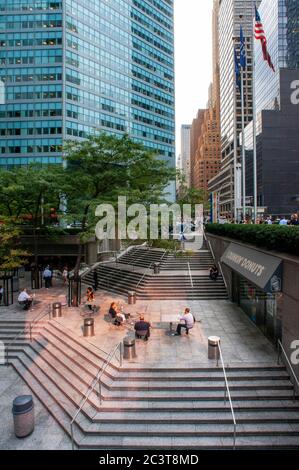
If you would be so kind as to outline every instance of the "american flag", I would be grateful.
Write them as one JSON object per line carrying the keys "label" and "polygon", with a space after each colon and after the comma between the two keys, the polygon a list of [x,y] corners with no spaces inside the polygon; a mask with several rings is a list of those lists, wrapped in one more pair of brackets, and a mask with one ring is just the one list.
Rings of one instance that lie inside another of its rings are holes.
{"label": "american flag", "polygon": [[268,51],[267,45],[267,41],[263,26],[260,15],[258,11],[256,5],[255,8],[255,37],[256,39],[261,41],[262,48],[264,60],[268,62],[269,67],[275,72],[275,68],[272,62],[271,57]]}

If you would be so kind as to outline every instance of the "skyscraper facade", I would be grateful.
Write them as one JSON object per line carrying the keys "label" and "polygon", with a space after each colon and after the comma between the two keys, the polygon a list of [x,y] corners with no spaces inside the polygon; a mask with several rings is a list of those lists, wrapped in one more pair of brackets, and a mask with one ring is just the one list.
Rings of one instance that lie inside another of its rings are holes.
{"label": "skyscraper facade", "polygon": [[[290,101],[291,87],[289,83],[289,93],[282,92],[282,86],[286,87],[287,77],[299,78],[299,2],[284,0],[262,0],[259,9],[267,39],[267,46],[275,69],[275,73],[263,59],[260,41],[255,41],[255,88],[256,110],[257,158],[257,186],[258,204],[266,213],[274,215],[287,215],[298,208],[296,203],[299,172],[298,159],[298,153],[299,141],[297,137],[296,124],[292,120],[296,114]],[[253,196],[253,126],[251,122],[245,129],[246,169],[246,178],[247,196]]]}
{"label": "skyscraper facade", "polygon": [[201,136],[202,130],[202,126],[204,121],[205,113],[206,109],[199,109],[196,118],[192,122],[190,136],[190,181],[191,187],[196,188],[197,186],[196,180],[197,176],[195,171],[196,165],[196,161],[198,157],[198,150],[199,140]]}
{"label": "skyscraper facade", "polygon": [[0,145],[1,149],[0,162],[1,166],[22,165],[37,161],[43,163],[58,163],[62,161],[62,147],[64,139],[80,139],[100,131],[119,135],[126,133],[156,152],[171,165],[175,167],[174,128],[174,49],[173,26],[173,0],[59,0],[0,0],[0,79],[5,83],[5,104],[0,105]]}
{"label": "skyscraper facade", "polygon": [[191,131],[191,125],[187,125],[185,124],[181,126],[181,151],[180,158],[181,170],[183,175],[185,179],[185,184],[189,189],[190,185],[190,177],[191,179],[190,170],[190,153]]}
{"label": "skyscraper facade", "polygon": [[260,5],[252,0],[218,0],[217,8],[219,12],[218,19],[220,90],[220,118],[221,140],[221,170],[209,183],[209,191],[218,193],[220,214],[229,217],[233,217],[235,212],[235,206],[240,206],[235,189],[237,185],[237,168],[239,168],[241,155],[239,137],[242,128],[241,109],[241,99],[240,92],[236,86],[235,79],[234,46],[239,52],[240,44],[240,26],[242,25],[244,31],[247,60],[247,67],[244,73],[244,104],[245,124],[249,123],[252,119],[253,108],[252,95],[252,65],[253,43],[253,26],[254,4]]}

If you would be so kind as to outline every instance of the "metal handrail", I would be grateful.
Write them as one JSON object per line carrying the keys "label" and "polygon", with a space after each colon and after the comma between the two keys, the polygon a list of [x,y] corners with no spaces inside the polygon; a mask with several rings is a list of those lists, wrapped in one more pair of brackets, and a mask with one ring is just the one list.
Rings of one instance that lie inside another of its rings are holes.
{"label": "metal handrail", "polygon": [[296,389],[295,384],[296,383],[299,392],[299,382],[294,370],[290,362],[286,352],[280,340],[278,338],[278,355],[277,364],[280,365],[280,363],[281,351],[282,351],[284,355],[290,369],[292,373],[295,383],[293,383],[292,381],[293,389],[293,396],[294,402],[296,399]]}
{"label": "metal handrail", "polygon": [[[108,289],[110,286],[110,280],[114,275],[116,273],[112,272],[106,279],[107,282],[108,280]],[[144,244],[140,245],[132,245],[132,249],[133,247],[137,247],[137,253],[143,246],[144,248]],[[134,273],[134,265],[132,265],[133,271]],[[138,255],[137,260],[140,258]],[[135,261],[135,258],[132,260]],[[125,279],[128,277],[127,275]],[[136,254],[139,255],[139,253]]]}
{"label": "metal handrail", "polygon": [[167,250],[169,249],[165,250],[162,256],[159,261],[159,263],[161,263],[163,259],[166,255],[167,253],[168,255],[169,250]]}
{"label": "metal handrail", "polygon": [[72,450],[74,450],[74,433],[73,426],[79,414],[82,410],[89,397],[94,390],[97,384],[99,384],[99,391],[98,395],[100,399],[100,406],[101,404],[101,383],[100,378],[101,380],[102,375],[108,366],[111,362],[118,349],[120,350],[120,359],[119,357],[120,368],[122,365],[122,343],[118,343],[115,347],[112,348],[108,356],[99,370],[97,374],[93,379],[90,384],[79,405],[78,409],[75,413],[70,423],[71,437]]}
{"label": "metal handrail", "polygon": [[192,276],[191,269],[189,261],[187,264],[188,264],[189,275],[190,277],[191,287],[194,288],[194,286]]}
{"label": "metal handrail", "polygon": [[46,308],[48,308],[46,312],[39,313],[35,318],[28,323],[25,328],[17,333],[17,334],[5,347],[6,354],[5,355],[5,363],[7,367],[9,364],[8,358],[10,346],[15,343],[19,336],[23,334],[29,329],[30,341],[31,343],[32,341],[32,325],[39,321],[47,315],[48,315],[50,320],[51,310],[51,306],[49,303]]}
{"label": "metal handrail", "polygon": [[[127,279],[130,276],[131,272],[135,273],[135,265],[133,264],[129,264],[130,268],[131,266],[132,271],[131,271],[122,279],[122,283],[124,283]],[[148,268],[147,266],[145,269],[145,272],[143,273],[142,278],[141,278],[136,286],[136,288],[138,287],[140,283],[143,279],[145,275],[147,270],[150,268],[153,263],[153,261]],[[134,258],[133,261],[134,262],[138,260],[143,258],[145,255],[142,254],[141,256],[137,256],[137,258]],[[139,245],[138,248],[139,249],[142,247],[144,247],[144,243],[143,245]],[[108,279],[114,274],[113,272],[109,277]],[[121,284],[119,283],[119,281],[117,285]]]}
{"label": "metal handrail", "polygon": [[205,231],[203,231],[205,241],[206,241],[211,252],[215,263],[217,264],[219,268],[226,288],[227,291],[228,289],[228,288],[226,280],[224,276],[221,264],[221,262],[217,262],[215,256],[214,251],[210,242],[207,238],[206,235]]}
{"label": "metal handrail", "polygon": [[142,276],[136,285],[136,289],[137,289],[143,280],[148,271],[151,269],[154,262],[150,262],[152,263],[147,267],[146,267]]}
{"label": "metal handrail", "polygon": [[[104,251],[99,253],[114,253],[114,257],[115,259],[114,261],[110,260],[104,261],[100,261],[96,263],[90,267],[82,274],[81,279],[81,280],[85,278],[88,274],[94,271],[97,267],[102,265],[105,264],[111,264],[116,263],[118,262],[118,258],[117,254],[122,252],[122,250],[113,250],[109,251]],[[143,245],[145,244],[139,245],[130,244],[124,251],[124,252],[128,251],[134,247],[137,247],[138,249],[145,246]]]}
{"label": "metal handrail", "polygon": [[[236,447],[236,442],[237,424],[236,420],[233,406],[229,387],[226,373],[224,363],[222,352],[220,345],[220,341],[218,341],[218,349],[222,366],[224,377],[225,382],[224,399],[224,404],[226,404],[227,396],[228,396],[232,416],[233,424],[233,448],[235,451]],[[218,365],[218,360],[217,362],[217,367]]]}

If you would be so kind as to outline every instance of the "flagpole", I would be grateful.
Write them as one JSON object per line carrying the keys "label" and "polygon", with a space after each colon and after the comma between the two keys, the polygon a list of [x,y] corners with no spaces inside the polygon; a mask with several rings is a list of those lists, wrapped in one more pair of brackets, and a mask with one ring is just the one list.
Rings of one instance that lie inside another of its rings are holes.
{"label": "flagpole", "polygon": [[238,217],[237,198],[237,99],[236,95],[237,91],[237,80],[235,75],[235,81],[234,102],[234,220],[236,224],[238,221]]}
{"label": "flagpole", "polygon": [[256,128],[256,99],[255,82],[256,84],[255,76],[256,72],[255,59],[255,41],[254,28],[255,20],[254,22],[255,14],[255,1],[252,2],[253,8],[252,16],[253,20],[252,35],[252,86],[253,108],[253,118],[252,122],[253,126],[253,188],[254,196],[253,194],[254,204],[254,223],[257,223],[257,218],[258,214],[257,211],[258,207],[258,203],[257,198],[258,198],[257,185],[257,151]]}
{"label": "flagpole", "polygon": [[243,221],[245,221],[246,213],[246,174],[245,161],[246,163],[245,156],[245,123],[244,102],[244,84],[243,69],[241,66],[241,102],[242,124],[242,182],[243,204]]}

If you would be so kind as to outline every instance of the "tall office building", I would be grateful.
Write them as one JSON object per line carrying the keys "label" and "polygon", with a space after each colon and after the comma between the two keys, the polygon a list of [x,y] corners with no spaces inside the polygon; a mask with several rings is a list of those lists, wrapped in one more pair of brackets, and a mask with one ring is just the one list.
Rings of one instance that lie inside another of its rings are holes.
{"label": "tall office building", "polygon": [[[298,188],[299,172],[298,158],[299,138],[299,126],[295,118],[297,107],[291,104],[291,82],[299,79],[299,2],[290,0],[262,0],[259,9],[267,38],[268,49],[275,68],[275,73],[263,59],[260,42],[255,41],[255,88],[256,110],[257,156],[257,182],[258,204],[266,213],[276,215],[287,215],[299,208],[299,192]],[[248,197],[253,195],[253,127],[251,122],[246,128],[245,132],[246,166],[246,184]]]}
{"label": "tall office building", "polygon": [[205,113],[206,109],[199,109],[196,118],[192,122],[190,134],[190,183],[191,187],[196,188],[196,172],[194,171],[196,167],[197,154],[199,142],[201,136],[202,130],[202,126],[204,121]]}
{"label": "tall office building", "polygon": [[185,178],[185,183],[188,188],[190,187],[190,153],[191,131],[191,125],[186,125],[186,124],[181,126],[181,152],[180,156],[181,160],[180,159],[182,173]]}
{"label": "tall office building", "polygon": [[234,46],[239,50],[240,42],[240,26],[242,25],[245,37],[247,60],[247,68],[244,72],[244,83],[245,125],[252,120],[252,64],[254,4],[260,5],[253,0],[218,0],[215,5],[218,9],[219,65],[220,77],[220,118],[221,140],[221,171],[209,183],[209,191],[218,193],[220,214],[233,217],[235,205],[241,207],[241,202],[236,200],[238,191],[237,186],[241,153],[240,148],[239,135],[242,126],[241,113],[241,98],[240,93],[235,84]]}
{"label": "tall office building", "polygon": [[199,138],[197,143],[197,147],[192,167],[192,180],[193,186],[197,189],[202,189],[208,192],[208,184],[211,179],[219,173],[221,156],[220,147],[220,90],[219,57],[218,15],[219,11],[219,5],[218,0],[214,0],[213,16],[212,23],[213,37],[212,41],[213,59],[213,81],[209,89],[209,98],[206,111],[205,110]]}
{"label": "tall office building", "polygon": [[5,166],[27,164],[34,161],[45,163],[58,163],[62,161],[62,144],[65,139],[81,139],[100,130],[115,134],[127,133],[156,152],[175,167],[174,79],[173,0],[0,0],[0,78],[5,84],[5,104],[0,105],[0,165]]}

